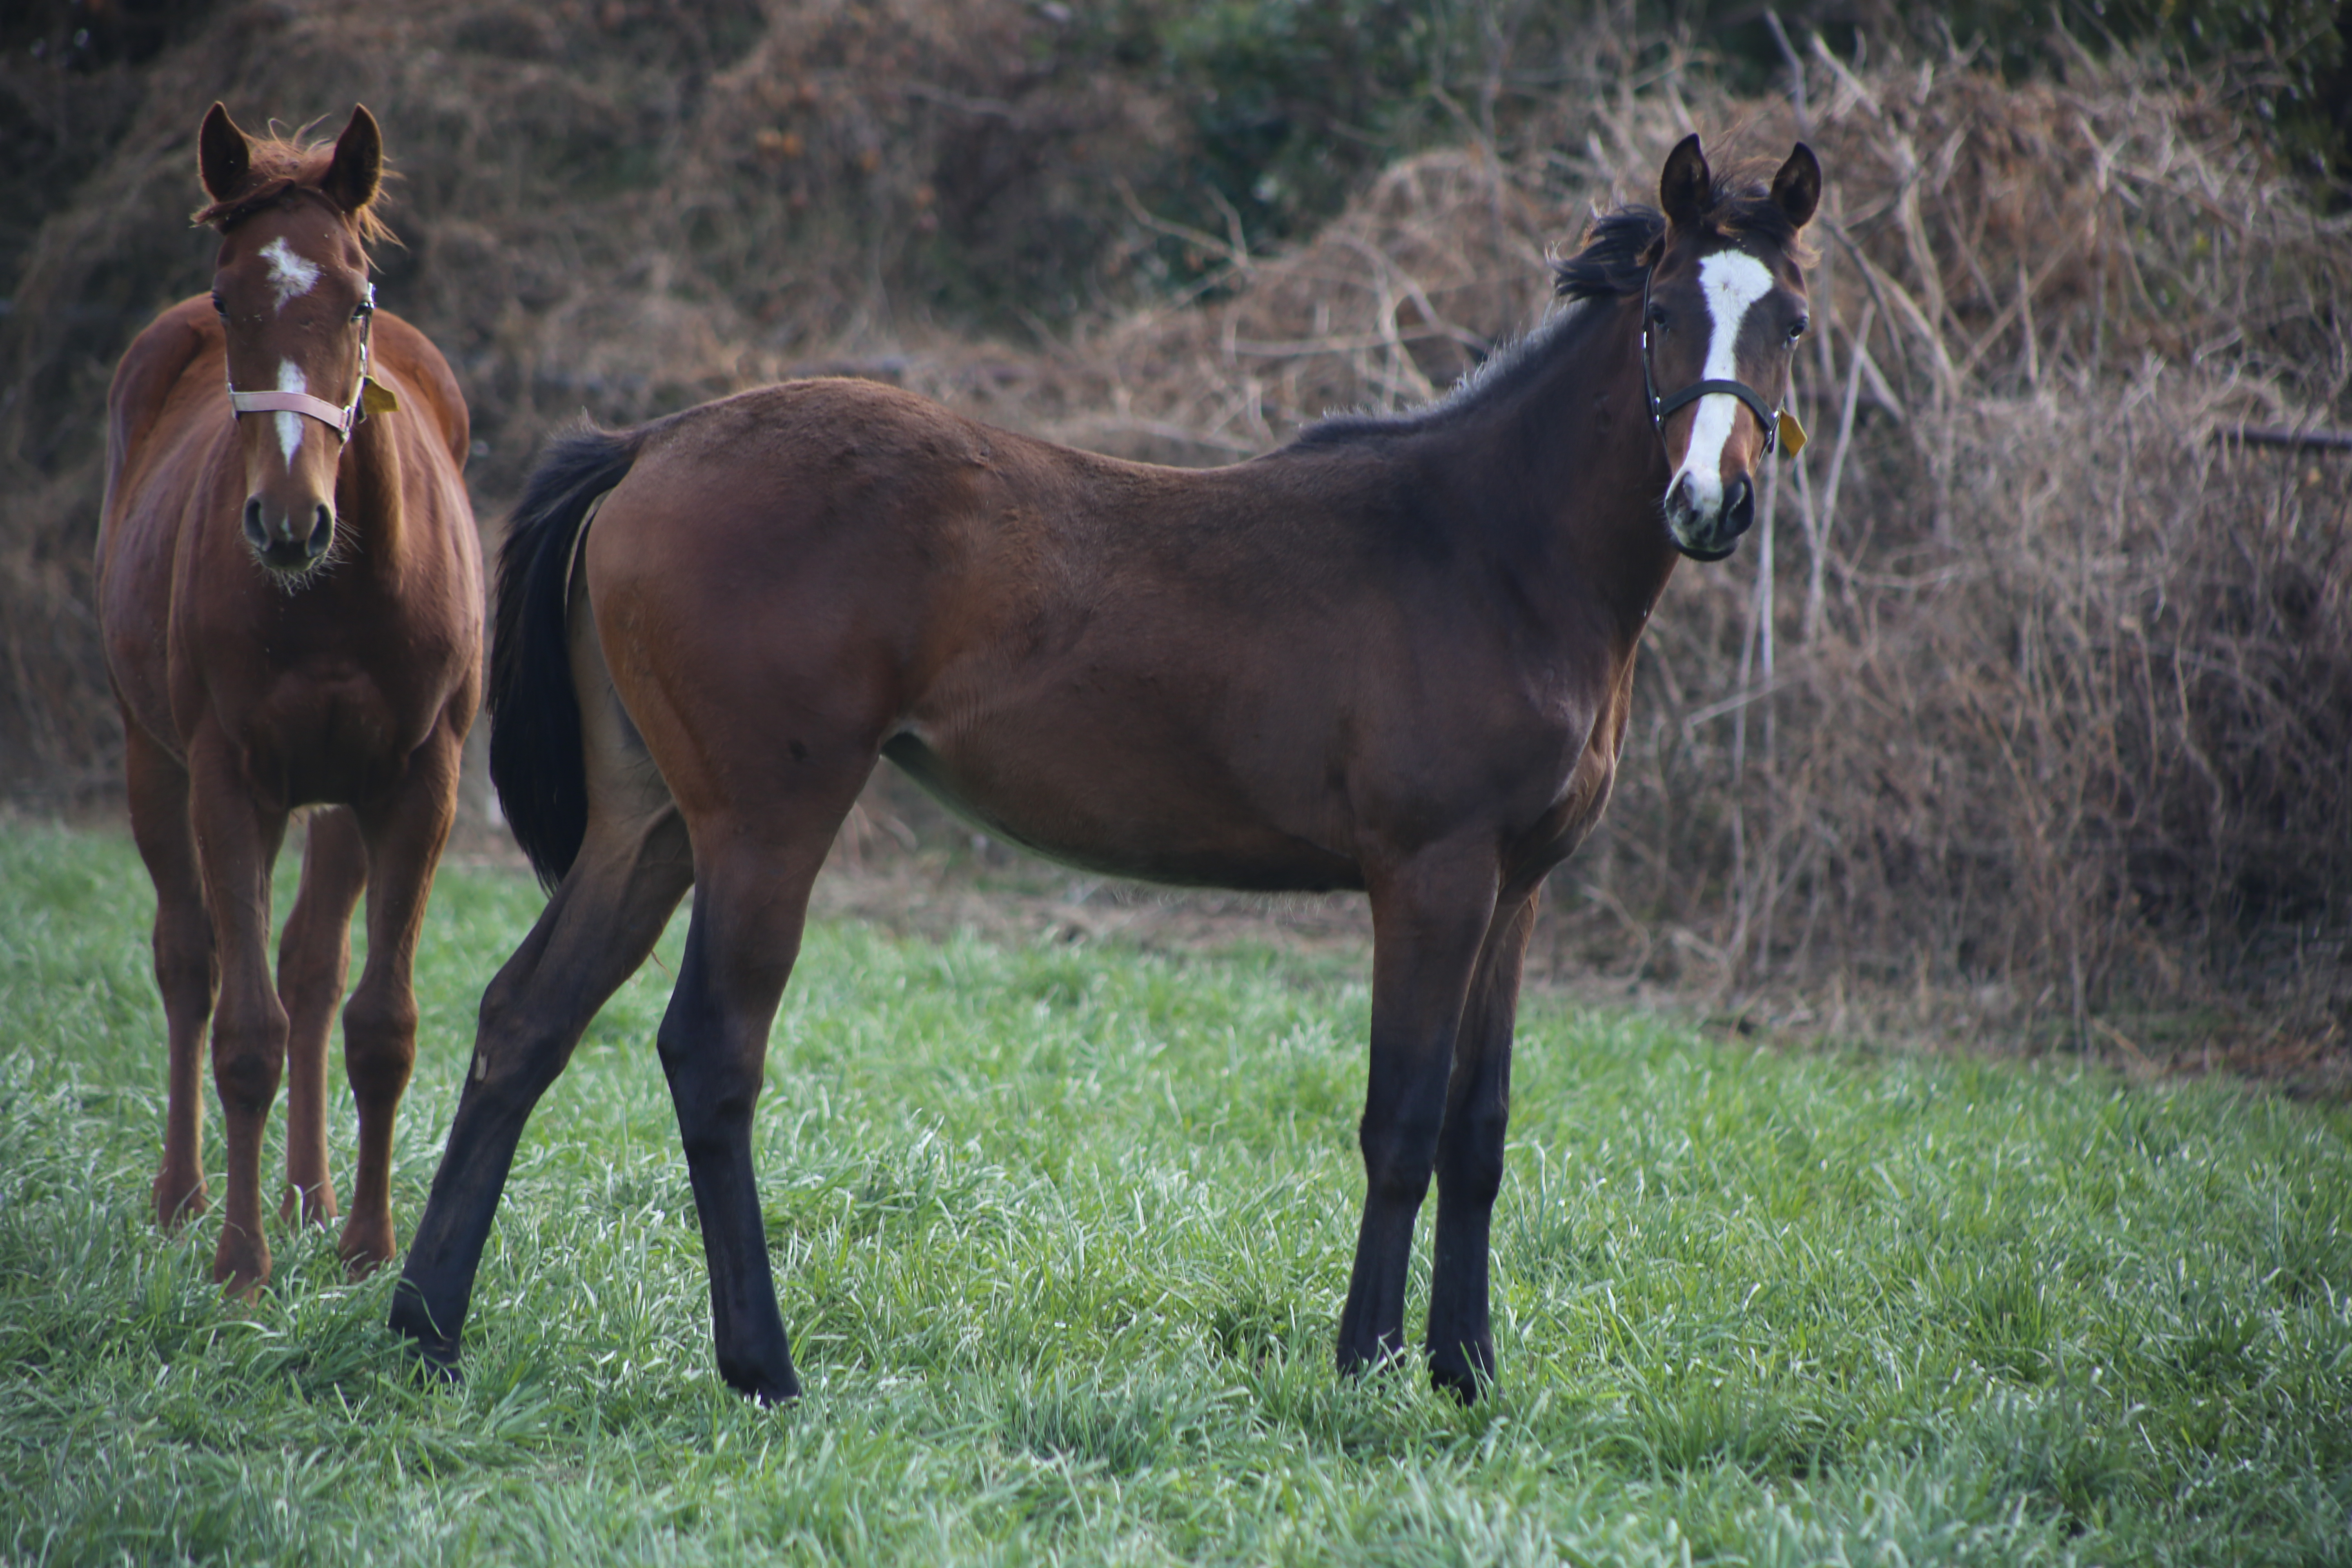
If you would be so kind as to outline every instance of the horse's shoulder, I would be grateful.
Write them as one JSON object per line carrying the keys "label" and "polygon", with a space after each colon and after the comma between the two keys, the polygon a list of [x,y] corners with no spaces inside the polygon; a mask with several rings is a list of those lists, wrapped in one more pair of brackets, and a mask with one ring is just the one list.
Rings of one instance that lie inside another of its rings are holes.
{"label": "horse's shoulder", "polygon": [[137,335],[119,363],[109,389],[108,481],[112,486],[131,451],[160,416],[175,386],[201,362],[222,353],[223,336],[207,297],[197,295],[168,308]]}
{"label": "horse's shoulder", "polygon": [[207,300],[198,295],[168,308],[136,336],[118,363],[110,392],[110,405],[121,411],[135,412],[160,405],[190,365],[208,352],[218,353],[223,338]]}

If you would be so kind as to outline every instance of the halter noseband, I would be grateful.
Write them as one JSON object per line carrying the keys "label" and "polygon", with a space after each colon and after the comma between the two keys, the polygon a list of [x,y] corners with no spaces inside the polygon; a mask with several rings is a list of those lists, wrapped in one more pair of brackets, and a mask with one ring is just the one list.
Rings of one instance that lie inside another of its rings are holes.
{"label": "halter noseband", "polygon": [[1786,410],[1770,405],[1757,390],[1738,380],[1702,379],[1662,399],[1656,389],[1653,374],[1650,338],[1650,300],[1654,265],[1645,273],[1642,309],[1641,353],[1647,401],[1662,447],[1664,443],[1664,421],[1666,416],[1708,395],[1725,395],[1738,398],[1756,415],[1764,430],[1763,452],[1769,455],[1778,447],[1785,423],[1793,428],[1789,449],[1792,457],[1804,442],[1803,432]]}
{"label": "halter noseband", "polygon": [[367,286],[356,388],[351,402],[341,406],[303,392],[239,390],[231,383],[229,391],[234,415],[258,412],[283,412],[305,416],[331,427],[347,443],[353,426],[368,414],[373,384],[369,375],[369,353],[374,309],[374,292],[372,282]]}

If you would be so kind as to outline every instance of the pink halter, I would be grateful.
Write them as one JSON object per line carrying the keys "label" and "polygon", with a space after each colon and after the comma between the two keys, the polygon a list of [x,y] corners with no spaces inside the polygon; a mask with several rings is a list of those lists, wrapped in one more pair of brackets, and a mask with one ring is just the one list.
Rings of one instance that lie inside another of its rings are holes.
{"label": "pink halter", "polygon": [[354,395],[349,404],[341,406],[306,393],[272,390],[247,391],[230,386],[230,398],[235,415],[255,412],[286,412],[306,416],[332,428],[346,442],[353,426],[363,417],[368,387],[369,347],[372,331],[374,296],[372,282],[366,295],[366,322],[362,330],[358,378]]}

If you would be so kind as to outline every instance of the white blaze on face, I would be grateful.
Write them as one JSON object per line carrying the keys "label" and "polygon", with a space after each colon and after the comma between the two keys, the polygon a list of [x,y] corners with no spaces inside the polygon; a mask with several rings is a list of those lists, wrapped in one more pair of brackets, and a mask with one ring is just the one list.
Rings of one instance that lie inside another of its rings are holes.
{"label": "white blaze on face", "polygon": [[[286,462],[290,466],[304,437],[304,416],[296,413],[280,411],[273,415],[276,431]],[[307,382],[302,371],[291,362],[281,362],[276,389],[281,392],[307,393]]]}
{"label": "white blaze on face", "polygon": [[320,275],[320,268],[317,264],[293,251],[281,235],[257,254],[270,266],[271,280],[276,295],[276,308],[280,313],[290,300],[305,294],[316,284]]}
{"label": "white blaze on face", "polygon": [[[1701,380],[1738,380],[1737,349],[1746,313],[1752,304],[1771,291],[1774,280],[1763,261],[1739,251],[1726,250],[1704,258],[1699,269],[1701,291],[1709,313],[1710,335]],[[1667,492],[1686,479],[1700,512],[1711,516],[1722,503],[1721,458],[1741,403],[1726,394],[1707,394],[1697,401],[1685,457]]]}

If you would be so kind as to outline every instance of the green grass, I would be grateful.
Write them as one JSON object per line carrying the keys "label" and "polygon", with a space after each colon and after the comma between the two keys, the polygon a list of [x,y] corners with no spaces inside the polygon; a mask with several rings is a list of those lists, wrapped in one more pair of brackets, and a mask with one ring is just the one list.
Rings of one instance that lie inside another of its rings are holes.
{"label": "green grass", "polygon": [[[1253,952],[1169,957],[1113,948],[897,941],[856,925],[815,928],[774,1038],[759,1151],[783,1309],[809,1396],[779,1412],[738,1400],[712,1372],[704,1265],[651,1037],[668,981],[652,967],[611,1005],[531,1125],[482,1269],[461,1385],[419,1386],[383,1328],[390,1281],[344,1284],[324,1234],[280,1232],[277,1279],[253,1309],[226,1307],[206,1279],[212,1225],[163,1237],[144,1215],[161,1121],[161,1023],[145,958],[150,893],[125,841],[8,821],[0,837],[0,1562],[925,1562],[1507,1563],[2352,1562],[2352,1114],[2207,1085],[2133,1086],[2089,1069],[1868,1052],[1759,1053],[1645,1016],[1531,999],[1521,1031],[1512,1157],[1496,1230],[1500,1390],[1465,1413],[1404,1376],[1340,1384],[1328,1363],[1361,1182],[1352,1147],[1368,1001],[1360,965]],[[425,1044],[400,1137],[395,1212],[414,1225],[455,1097],[478,990],[539,907],[520,874],[446,870],[420,963]]]}

